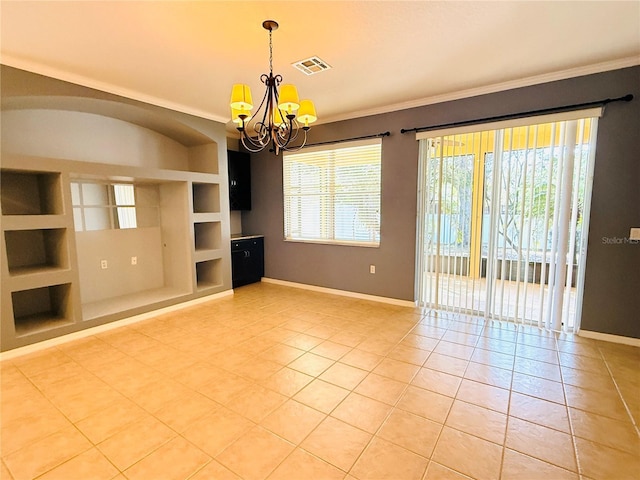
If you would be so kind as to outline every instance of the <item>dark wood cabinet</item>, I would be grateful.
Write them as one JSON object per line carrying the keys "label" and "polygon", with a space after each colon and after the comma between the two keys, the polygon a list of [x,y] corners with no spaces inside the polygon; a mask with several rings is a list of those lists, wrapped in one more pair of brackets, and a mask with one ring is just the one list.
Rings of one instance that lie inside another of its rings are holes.
{"label": "dark wood cabinet", "polygon": [[248,237],[250,238],[236,239],[231,241],[232,275],[232,282],[233,288],[252,283],[259,282],[264,275],[264,241],[263,237]]}
{"label": "dark wood cabinet", "polygon": [[248,153],[232,151],[227,151],[228,157],[229,198],[231,210],[251,210],[251,184],[250,161],[250,156]]}

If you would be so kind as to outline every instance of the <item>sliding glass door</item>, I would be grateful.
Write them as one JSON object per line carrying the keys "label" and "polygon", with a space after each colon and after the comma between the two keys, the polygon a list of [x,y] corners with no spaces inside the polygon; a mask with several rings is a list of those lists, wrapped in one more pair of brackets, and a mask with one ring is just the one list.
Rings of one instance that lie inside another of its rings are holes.
{"label": "sliding glass door", "polygon": [[514,122],[510,125],[487,125],[461,131],[443,131],[420,134],[420,156],[418,206],[417,298],[422,306],[468,313],[560,330],[576,330],[579,326],[582,287],[598,112],[588,111]]}

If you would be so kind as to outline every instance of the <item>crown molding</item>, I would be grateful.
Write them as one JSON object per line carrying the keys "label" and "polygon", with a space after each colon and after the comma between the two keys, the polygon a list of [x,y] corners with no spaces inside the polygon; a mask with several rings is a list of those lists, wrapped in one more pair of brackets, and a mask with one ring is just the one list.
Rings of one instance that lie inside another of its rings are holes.
{"label": "crown molding", "polygon": [[[368,109],[355,111],[324,118],[316,124],[323,124],[381,114],[487,94],[540,84],[640,65],[640,56],[634,56],[623,58],[519,79],[437,95],[409,101]],[[9,66],[106,92],[169,109],[222,123],[229,124],[229,116],[219,116],[207,111],[121,87],[84,76],[71,73],[62,70],[3,53],[0,63]],[[227,134],[232,133],[232,129],[227,126]]]}
{"label": "crown molding", "polygon": [[410,101],[369,109],[356,111],[324,118],[316,124],[334,122],[387,113],[434,104],[457,100],[519,88],[593,74],[640,65],[640,56],[633,56],[620,59],[538,75],[499,83],[432,96]]}

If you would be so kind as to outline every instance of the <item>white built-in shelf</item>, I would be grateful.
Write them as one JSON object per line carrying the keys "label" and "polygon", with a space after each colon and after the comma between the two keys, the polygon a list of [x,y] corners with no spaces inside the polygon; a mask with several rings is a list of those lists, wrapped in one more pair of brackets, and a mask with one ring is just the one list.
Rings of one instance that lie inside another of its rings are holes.
{"label": "white built-in shelf", "polygon": [[171,287],[164,287],[162,288],[147,290],[117,297],[105,299],[98,301],[82,304],[82,316],[84,321],[90,320],[126,311],[153,304],[155,304],[189,294],[191,292]]}
{"label": "white built-in shelf", "polygon": [[[228,246],[222,242],[223,233],[228,235],[226,200],[226,156],[217,139],[224,141],[224,134],[203,133],[171,117],[158,116],[149,109],[133,109],[107,101],[109,106],[104,119],[106,128],[97,128],[85,137],[84,130],[76,132],[62,125],[75,111],[76,104],[65,106],[61,125],[45,125],[40,115],[8,119],[24,130],[38,149],[20,148],[3,155],[0,179],[0,243],[3,247],[2,288],[0,292],[0,349],[4,351],[177,303],[215,293],[225,287],[229,258]],[[123,225],[117,215],[132,212],[135,207],[135,227],[120,228],[123,240],[112,240],[93,228],[98,222],[87,222],[87,212],[110,209],[110,227]],[[113,203],[117,192],[106,190],[109,202],[92,203],[89,189],[77,185],[108,184],[134,184],[134,204]],[[91,152],[92,147],[105,139],[111,140],[121,126],[125,134],[111,152]],[[71,135],[65,145],[64,155],[45,155],[50,144],[57,153],[56,136],[50,134],[60,128]],[[115,111],[126,125],[116,126],[111,115]],[[107,273],[100,267],[102,260],[109,260]],[[144,283],[146,277],[157,281]],[[85,118],[84,110],[77,120]]]}
{"label": "white built-in shelf", "polygon": [[73,317],[70,298],[71,294],[71,284],[61,284],[16,291],[11,293],[14,321],[16,336],[22,336],[53,329],[73,323]]}
{"label": "white built-in shelf", "polygon": [[0,180],[1,187],[0,194],[0,202],[3,215],[49,215],[62,214],[63,210],[61,192],[60,173],[27,172],[3,170]]}
{"label": "white built-in shelf", "polygon": [[50,274],[66,271],[69,270],[64,268],[44,264],[42,265],[35,265],[20,267],[13,268],[9,270],[10,277],[27,277],[46,276]]}
{"label": "white built-in shelf", "polygon": [[193,213],[220,213],[220,188],[218,184],[210,183],[198,183],[194,182],[192,185],[193,201]]}
{"label": "white built-in shelf", "polygon": [[196,251],[209,250],[215,250],[221,248],[221,222],[200,222],[198,223],[194,223],[194,233],[195,249]]}
{"label": "white built-in shelf", "polygon": [[18,275],[26,275],[41,272],[49,272],[53,270],[64,270],[69,268],[66,232],[65,228],[54,229],[5,230],[4,234],[9,274],[13,276]]}
{"label": "white built-in shelf", "polygon": [[42,314],[36,314],[15,319],[15,327],[16,337],[20,337],[57,329],[66,326],[73,324],[74,322],[64,317],[57,317],[44,313]]}
{"label": "white built-in shelf", "polygon": [[222,264],[221,259],[212,259],[199,262],[196,263],[196,279],[197,289],[200,290],[219,287],[222,285]]}

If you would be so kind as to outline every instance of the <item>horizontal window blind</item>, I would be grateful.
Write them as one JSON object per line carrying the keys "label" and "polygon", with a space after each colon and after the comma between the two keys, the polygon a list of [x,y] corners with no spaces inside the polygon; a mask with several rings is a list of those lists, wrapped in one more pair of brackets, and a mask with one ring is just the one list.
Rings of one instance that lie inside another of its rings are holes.
{"label": "horizontal window blind", "polygon": [[380,241],[381,144],[380,139],[352,142],[331,147],[307,149],[297,153],[285,153],[283,157],[283,180],[285,240],[378,246]]}

